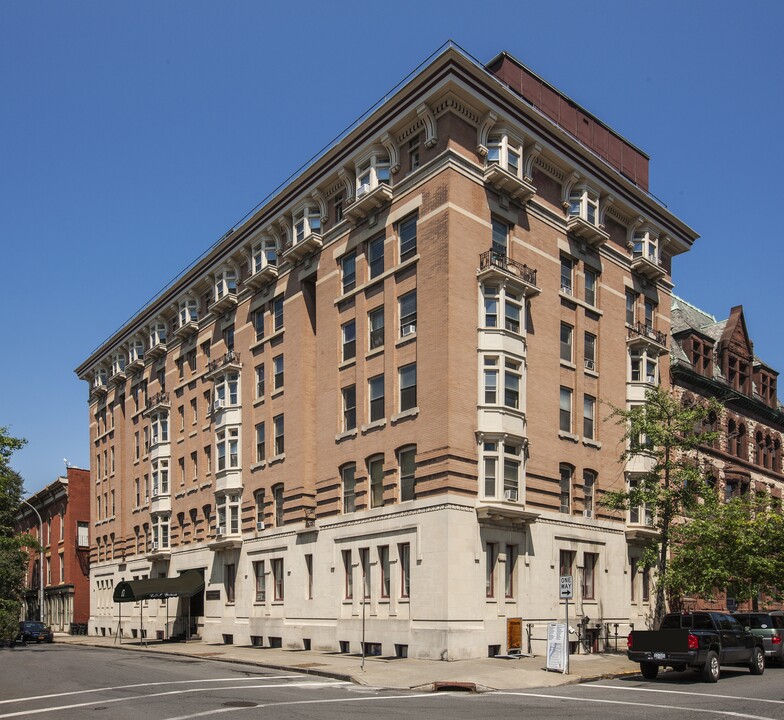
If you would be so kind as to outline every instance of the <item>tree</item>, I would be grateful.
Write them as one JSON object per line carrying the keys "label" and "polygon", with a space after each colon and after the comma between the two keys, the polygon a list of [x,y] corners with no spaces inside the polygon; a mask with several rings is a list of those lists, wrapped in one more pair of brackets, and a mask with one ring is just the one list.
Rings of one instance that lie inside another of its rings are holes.
{"label": "tree", "polygon": [[673,551],[667,576],[667,590],[678,595],[691,594],[713,599],[717,590],[728,588],[737,600],[755,603],[761,593],[775,600],[782,600],[781,584],[784,577],[784,517],[778,504],[766,493],[732,498],[726,501],[716,492],[706,495],[702,503],[693,508],[687,520],[675,526],[671,538]]}
{"label": "tree", "polygon": [[27,548],[37,548],[39,543],[30,535],[19,535],[16,528],[18,511],[23,495],[23,481],[20,475],[9,466],[11,454],[25,445],[25,440],[12,437],[6,427],[0,427],[0,641],[8,641],[14,638],[18,630],[22,594],[24,590],[28,558]]}
{"label": "tree", "polygon": [[709,490],[703,471],[696,455],[700,446],[714,441],[717,434],[711,431],[708,422],[712,412],[717,416],[722,406],[712,400],[704,405],[695,404],[687,407],[660,386],[647,391],[644,403],[629,409],[613,408],[612,416],[625,430],[626,448],[621,455],[620,462],[626,463],[633,458],[643,458],[645,470],[634,475],[636,483],[621,491],[608,491],[601,500],[602,504],[610,509],[627,511],[630,507],[648,507],[652,512],[652,524],[658,531],[658,541],[647,545],[642,558],[643,564],[656,569],[656,586],[653,621],[657,627],[666,613],[665,590],[667,584],[671,534],[674,522],[689,512]]}

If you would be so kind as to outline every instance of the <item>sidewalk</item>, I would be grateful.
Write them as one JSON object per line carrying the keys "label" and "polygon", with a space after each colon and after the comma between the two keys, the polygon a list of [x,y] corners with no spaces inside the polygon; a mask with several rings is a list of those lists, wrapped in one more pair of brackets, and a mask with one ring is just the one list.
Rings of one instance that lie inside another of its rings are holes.
{"label": "sidewalk", "polygon": [[194,657],[227,662],[240,662],[271,668],[334,678],[374,687],[397,689],[436,689],[444,685],[456,685],[478,690],[505,690],[554,686],[583,682],[594,679],[639,673],[638,665],[628,660],[624,654],[595,654],[570,656],[570,675],[545,671],[545,656],[525,657],[518,659],[484,658],[449,662],[429,660],[366,657],[363,670],[360,656],[347,654],[263,648],[197,642],[181,643],[150,640],[147,645],[140,645],[138,640],[125,639],[120,646],[112,637],[57,634],[54,642]]}

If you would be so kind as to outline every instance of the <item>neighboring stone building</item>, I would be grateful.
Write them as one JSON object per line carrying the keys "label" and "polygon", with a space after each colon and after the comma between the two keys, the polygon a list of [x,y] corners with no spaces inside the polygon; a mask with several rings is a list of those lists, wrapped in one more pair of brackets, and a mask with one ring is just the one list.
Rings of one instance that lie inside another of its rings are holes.
{"label": "neighboring stone building", "polygon": [[[110,633],[118,621],[111,590],[121,579],[172,576],[192,567],[204,573],[207,589],[189,603],[199,634],[210,641],[357,651],[364,632],[367,652],[450,659],[480,656],[520,644],[518,619],[532,628],[533,648],[543,650],[544,626],[563,612],[558,597],[559,573],[575,577],[575,609],[590,642],[608,627],[623,634],[649,614],[648,582],[635,562],[652,531],[640,509],[615,518],[596,503],[604,489],[621,487],[644,467],[619,465],[621,428],[602,421],[601,400],[620,406],[642,402],[646,388],[668,380],[672,257],[688,250],[697,236],[648,193],[648,157],[505,53],[483,68],[450,46],[84,360],[75,372],[89,383],[93,534],[91,632]],[[168,611],[175,618],[167,632],[183,633],[184,607],[151,602],[144,612],[145,626],[163,630]],[[139,630],[138,610],[125,621],[127,635]]]}
{"label": "neighboring stone building", "polygon": [[[777,397],[778,372],[755,356],[746,326],[742,306],[733,307],[727,319],[719,320],[679,298],[672,296],[672,354],[671,371],[673,392],[686,403],[697,403],[709,398],[716,398],[725,407],[720,417],[711,417],[713,429],[719,433],[717,441],[701,450],[708,474],[726,498],[764,491],[781,500],[784,489],[784,470],[782,454],[782,438],[784,434],[784,410]],[[725,596],[719,595],[714,605],[726,607]]]}
{"label": "neighboring stone building", "polygon": [[[35,510],[24,503],[19,506],[19,530],[39,538],[41,534],[40,518],[43,523],[44,566],[44,598],[43,619],[56,631],[70,631],[72,624],[87,625],[90,614],[89,563],[90,559],[90,471],[68,466],[66,476],[58,479],[26,500]],[[40,591],[40,552],[31,550],[27,578],[27,588],[23,613],[25,618],[39,619]]]}

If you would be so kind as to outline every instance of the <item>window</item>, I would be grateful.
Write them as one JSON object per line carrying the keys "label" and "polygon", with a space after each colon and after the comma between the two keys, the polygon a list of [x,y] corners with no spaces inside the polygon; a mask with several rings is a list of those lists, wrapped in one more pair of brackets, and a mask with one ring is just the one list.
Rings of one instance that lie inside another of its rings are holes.
{"label": "window", "polygon": [[584,337],[584,366],[586,370],[596,371],[597,367],[596,360],[596,336],[589,332],[585,332]]}
{"label": "window", "polygon": [[150,349],[159,345],[165,345],[166,341],[166,325],[162,322],[157,322],[152,325],[150,329],[149,340],[150,338]]}
{"label": "window", "polygon": [[197,404],[197,400],[195,397],[190,399],[190,408],[191,424],[193,425],[197,424],[198,418]]}
{"label": "window", "polygon": [[384,346],[384,308],[382,306],[370,312],[368,316],[369,320],[369,349],[371,350]]}
{"label": "window", "polygon": [[256,340],[261,340],[264,336],[264,313],[263,309],[259,309],[254,311],[252,315],[253,326],[254,326]]}
{"label": "window", "polygon": [[228,295],[235,295],[237,290],[236,275],[234,271],[228,268],[225,268],[216,275],[216,279],[214,287],[214,293],[213,297],[215,301],[219,300]]}
{"label": "window", "polygon": [[321,217],[318,208],[310,206],[301,209],[293,214],[293,218],[295,243],[300,243],[307,237],[312,234],[317,235],[321,233]]}
{"label": "window", "polygon": [[154,498],[160,495],[169,495],[169,473],[168,469],[169,459],[157,459],[152,462],[152,494]]}
{"label": "window", "polygon": [[276,331],[282,330],[284,326],[284,299],[282,295],[273,300],[273,307],[274,329]]}
{"label": "window", "polygon": [[416,332],[417,324],[417,301],[416,292],[415,290],[400,296],[399,301],[400,332],[401,338]]}
{"label": "window", "polygon": [[409,141],[408,146],[409,165],[410,171],[414,171],[420,167],[420,139],[418,135]]}
{"label": "window", "polygon": [[494,254],[499,255],[506,256],[507,252],[509,229],[509,225],[506,223],[492,217],[491,223],[492,231],[492,242],[491,247]]}
{"label": "window", "polygon": [[344,204],[345,200],[343,193],[339,193],[341,194],[336,195],[334,202],[335,220],[335,224],[336,224],[342,221],[343,217]]}
{"label": "window", "polygon": [[593,270],[585,268],[585,302],[589,305],[596,306],[597,273]]}
{"label": "window", "polygon": [[400,402],[400,412],[412,409],[417,406],[417,389],[416,362],[402,367],[399,370]]}
{"label": "window", "polygon": [[345,514],[354,512],[356,508],[356,465],[352,463],[343,467],[340,472],[341,477],[343,504],[343,513]]}
{"label": "window", "polygon": [[632,603],[636,602],[636,577],[638,573],[639,569],[639,561],[636,557],[631,559],[630,576],[630,598]]}
{"label": "window", "polygon": [[307,581],[306,582],[306,595],[307,599],[313,599],[313,555],[309,553],[304,555],[305,564]]}
{"label": "window", "polygon": [[584,397],[583,420],[583,436],[587,439],[594,439],[595,437],[594,416],[596,399],[592,396],[585,394]]}
{"label": "window", "polygon": [[265,422],[257,423],[255,427],[256,441],[256,463],[263,462],[266,458],[265,433]]}
{"label": "window", "polygon": [[[482,447],[484,480],[483,478],[484,495],[485,499],[502,499],[516,503],[520,498],[520,480],[521,458],[522,449],[520,445],[496,441],[485,441]],[[502,482],[498,476],[501,468],[503,472]]]}
{"label": "window", "polygon": [[[152,445],[156,445],[159,443],[164,443],[168,442],[168,413],[155,414],[151,415],[152,441]],[[148,450],[147,446],[144,450]]]}
{"label": "window", "polygon": [[410,595],[410,543],[400,543],[398,547],[399,564],[400,568],[401,584],[400,594],[402,598],[408,598]]}
{"label": "window", "polygon": [[562,322],[560,326],[560,360],[568,362],[572,362],[572,343],[573,329],[571,325]]}
{"label": "window", "polygon": [[583,486],[584,510],[583,514],[585,518],[590,518],[594,517],[596,477],[596,474],[591,470],[584,470],[583,475]]}
{"label": "window", "polygon": [[484,402],[487,404],[497,404],[498,400],[498,377],[499,373],[498,366],[498,357],[484,357]]}
{"label": "window", "polygon": [[561,292],[568,295],[573,295],[573,263],[572,259],[565,257],[561,257]]}
{"label": "window", "polygon": [[138,431],[134,433],[134,459],[139,461],[140,453],[140,446],[139,435]]}
{"label": "window", "polygon": [[598,219],[598,194],[584,185],[579,185],[572,189],[569,196],[569,217],[579,217],[586,221],[592,225],[597,225]]}
{"label": "window", "polygon": [[495,586],[494,579],[496,558],[497,560],[496,543],[486,543],[485,551],[486,577],[486,598],[493,598],[495,595]]}
{"label": "window", "polygon": [[487,147],[486,166],[498,165],[514,176],[520,178],[521,174],[522,143],[505,133],[504,134],[489,136],[487,143]]}
{"label": "window", "polygon": [[390,594],[390,572],[389,547],[385,545],[383,546],[379,546],[378,551],[380,575],[380,596],[383,598],[389,598]]}
{"label": "window", "polygon": [[484,323],[485,327],[490,328],[498,327],[499,299],[499,288],[494,285],[487,285],[483,287],[484,303]]}
{"label": "window", "polygon": [[654,323],[656,307],[656,304],[651,301],[647,299],[644,302],[644,316],[645,328],[650,331],[654,328]]}
{"label": "window", "polygon": [[361,571],[362,573],[363,598],[368,600],[371,596],[370,571],[369,548],[360,548],[359,550]]}
{"label": "window", "polygon": [[284,601],[284,580],[283,559],[280,558],[276,558],[271,560],[274,588],[274,601],[279,602]]}
{"label": "window", "polygon": [[650,602],[650,568],[647,566],[643,567],[641,574],[642,576],[642,602]]}
{"label": "window", "polygon": [[573,473],[573,467],[562,463],[559,467],[560,479],[559,483],[560,499],[560,513],[571,514],[571,488]]}
{"label": "window", "polygon": [[134,482],[134,486],[135,508],[140,507],[141,503],[141,496],[140,491],[141,493],[140,479],[135,477]]}
{"label": "window", "polygon": [[368,460],[367,464],[370,489],[370,495],[371,507],[379,507],[384,505],[383,490],[384,471],[383,464],[383,457],[379,456]]}
{"label": "window", "polygon": [[573,576],[573,568],[575,557],[575,552],[568,550],[559,550],[559,574],[562,576]]}
{"label": "window", "polygon": [[255,602],[260,602],[262,603],[266,601],[266,584],[265,561],[257,561],[253,563],[255,580]]}
{"label": "window", "polygon": [[239,377],[238,373],[232,372],[217,377],[215,381],[215,397],[224,405],[234,406],[238,405],[238,389]]}
{"label": "window", "polygon": [[641,482],[635,478],[630,478],[628,482],[629,486],[630,499],[629,504],[629,524],[636,525],[642,524],[649,527],[653,526],[653,510],[651,505],[647,503],[640,496],[643,490]]}
{"label": "window", "polygon": [[218,463],[217,469],[219,472],[229,469],[235,469],[239,468],[239,428],[229,428],[218,431],[216,438],[216,444]]}
{"label": "window", "polygon": [[568,388],[562,387],[560,389],[560,402],[559,425],[561,432],[572,433],[572,390]]}
{"label": "window", "polygon": [[346,432],[356,429],[356,386],[352,385],[342,389],[343,417],[343,431]]}
{"label": "window", "polygon": [[367,254],[367,259],[370,279],[376,278],[384,272],[384,250],[385,238],[383,235],[373,239],[368,243]]}
{"label": "window", "polygon": [[414,500],[415,496],[415,476],[416,464],[415,460],[416,454],[416,447],[410,447],[398,450],[398,460],[400,479],[400,501]]}
{"label": "window", "polygon": [[402,221],[398,225],[398,232],[400,247],[400,263],[414,256],[417,251],[417,217],[413,216]]}
{"label": "window", "polygon": [[380,184],[389,182],[390,176],[389,157],[375,153],[371,157],[357,166],[357,186],[356,197],[359,198],[374,189]]}
{"label": "window", "polygon": [[284,438],[284,415],[280,414],[273,418],[274,430],[274,445],[275,455],[282,455],[285,449]]}
{"label": "window", "polygon": [[521,297],[517,294],[512,292],[509,288],[505,288],[505,301],[504,305],[505,313],[505,329],[510,332],[520,334],[522,306]]}
{"label": "window", "polygon": [[657,380],[657,364],[658,360],[656,355],[649,355],[647,350],[635,349],[631,349],[629,353],[630,359],[630,378],[632,382],[644,382],[650,384],[656,384]]}
{"label": "window", "polygon": [[284,356],[283,354],[276,356],[273,360],[273,369],[274,373],[273,380],[274,389],[279,390],[283,388],[284,384]]}
{"label": "window", "polygon": [[344,571],[344,599],[348,600],[353,599],[353,578],[352,553],[350,549],[341,551]]}
{"label": "window", "polygon": [[258,530],[264,529],[265,509],[265,492],[263,489],[255,492],[254,497],[255,506],[256,528]]}
{"label": "window", "polygon": [[521,363],[506,358],[504,365],[504,405],[509,408],[520,409]]}
{"label": "window", "polygon": [[581,595],[584,600],[591,600],[595,599],[595,570],[598,560],[598,554],[587,552],[583,554],[583,569]]}
{"label": "window", "polygon": [[657,265],[659,264],[658,253],[658,238],[650,232],[650,228],[645,227],[634,232],[632,246],[632,258],[642,257]]}
{"label": "window", "polygon": [[356,252],[352,252],[342,257],[341,261],[342,277],[342,291],[344,294],[354,289],[356,285]]}
{"label": "window", "polygon": [[255,274],[268,265],[275,266],[277,263],[277,252],[274,240],[269,239],[254,245],[252,249],[252,273]]}
{"label": "window", "polygon": [[[692,341],[692,347],[691,358],[694,369],[698,372],[708,377],[712,377],[712,346],[708,343],[693,336]],[[763,400],[765,396],[763,392]]]}
{"label": "window", "polygon": [[211,447],[207,445],[204,449],[205,462],[206,472],[208,475],[212,472],[211,457]]}
{"label": "window", "polygon": [[356,357],[356,325],[355,320],[352,320],[342,325],[342,361],[347,361]]}
{"label": "window", "polygon": [[369,414],[370,422],[374,422],[383,419],[385,415],[384,404],[384,374],[369,379],[368,383],[369,389]]}
{"label": "window", "polygon": [[89,526],[87,522],[77,521],[77,547],[89,547]]}
{"label": "window", "polygon": [[225,578],[224,578],[226,597],[226,603],[235,603],[236,565],[232,563],[225,565]]}
{"label": "window", "polygon": [[636,320],[636,307],[637,297],[634,292],[627,290],[625,294],[626,304],[626,325],[634,325]]}
{"label": "window", "polygon": [[275,516],[274,518],[276,527],[280,527],[283,525],[284,517],[284,489],[283,485],[276,485],[272,490]]}
{"label": "window", "polygon": [[516,574],[517,546],[506,544],[505,567],[505,584],[505,598],[514,598],[514,582]]}
{"label": "window", "polygon": [[256,389],[256,399],[264,398],[265,393],[265,369],[263,363],[255,367]]}

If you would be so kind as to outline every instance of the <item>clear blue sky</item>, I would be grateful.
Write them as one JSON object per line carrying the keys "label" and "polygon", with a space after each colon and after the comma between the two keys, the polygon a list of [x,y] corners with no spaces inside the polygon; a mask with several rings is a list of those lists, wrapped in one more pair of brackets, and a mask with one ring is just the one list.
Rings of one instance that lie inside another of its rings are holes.
{"label": "clear blue sky", "polygon": [[688,255],[677,258],[673,273],[677,293],[709,312],[725,318],[733,305],[743,304],[757,355],[784,373],[784,336],[781,311],[782,264],[781,191],[784,43],[784,4],[779,0],[740,3],[723,1],[499,2],[483,5],[475,1],[362,3],[137,0],[133,2],[0,0],[0,231],[4,328],[0,365],[0,423],[30,442],[12,461],[32,492],[53,481],[64,469],[63,458],[85,468],[89,462],[87,387],[72,371],[91,351],[265,196],[449,38],[484,63],[505,49],[651,155],[651,191],[702,236]]}

